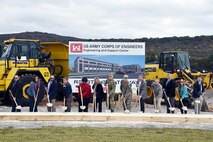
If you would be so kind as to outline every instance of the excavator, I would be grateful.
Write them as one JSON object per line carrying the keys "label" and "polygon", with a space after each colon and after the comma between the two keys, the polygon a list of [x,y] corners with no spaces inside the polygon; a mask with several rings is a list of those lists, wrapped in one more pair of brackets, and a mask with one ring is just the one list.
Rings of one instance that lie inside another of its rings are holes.
{"label": "excavator", "polygon": [[22,85],[22,98],[23,105],[28,105],[29,99],[27,94],[27,90],[34,76],[38,76],[40,79],[42,84],[40,87],[38,101],[42,100],[45,93],[44,87],[47,83],[51,74],[55,75],[61,85],[62,83],[62,77],[68,76],[68,45],[58,42],[40,42],[39,40],[29,39],[13,39],[15,38],[4,41],[3,53],[0,58],[0,98],[2,103],[8,103],[9,101],[8,89],[10,86],[14,76],[19,74]]}
{"label": "excavator", "polygon": [[[167,74],[169,73],[171,74],[173,79],[176,83],[177,86],[179,79],[184,79],[188,87],[188,91],[191,96],[193,90],[193,86],[197,77],[202,77],[204,84],[205,90],[212,89],[212,79],[213,75],[212,72],[205,72],[207,71],[199,72],[192,72],[191,69],[190,65],[189,56],[187,52],[179,51],[165,51],[161,53],[160,54],[159,61],[154,64],[146,64],[145,67],[145,71],[147,82],[147,88],[148,96],[146,102],[148,103],[152,103],[153,101],[153,92],[151,86],[151,85],[156,78],[158,78],[159,79],[161,84],[164,85],[167,78]],[[179,100],[179,96],[177,92],[176,91],[175,101],[178,102]],[[208,105],[206,104],[205,104],[205,100],[203,105]]]}

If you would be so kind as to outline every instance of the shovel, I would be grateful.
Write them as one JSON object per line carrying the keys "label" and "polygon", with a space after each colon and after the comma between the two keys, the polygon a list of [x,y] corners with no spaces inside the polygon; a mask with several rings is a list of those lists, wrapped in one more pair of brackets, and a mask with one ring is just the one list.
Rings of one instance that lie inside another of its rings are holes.
{"label": "shovel", "polygon": [[177,89],[176,90],[177,92],[182,106],[182,110],[185,111],[186,111],[189,109],[185,106],[184,105],[181,98]]}
{"label": "shovel", "polygon": [[65,96],[63,100],[62,110],[64,113],[67,109],[67,106],[65,106]]}
{"label": "shovel", "polygon": [[17,111],[18,110],[21,110],[23,108],[21,106],[17,104],[16,100],[11,91],[9,91],[11,96],[12,97],[14,102],[15,102],[16,106]]}
{"label": "shovel", "polygon": [[82,106],[81,104],[80,108],[83,110],[87,107],[83,105],[83,100],[82,90],[80,86],[79,85],[80,89],[81,101]]}
{"label": "shovel", "polygon": [[124,113],[130,113],[130,112],[127,108],[126,103],[126,99],[125,96],[123,100],[124,106]]}
{"label": "shovel", "polygon": [[37,92],[38,93],[36,93],[34,105],[33,110],[34,113],[35,111],[35,109],[37,101],[39,90],[39,88]]}
{"label": "shovel", "polygon": [[109,100],[108,87],[108,83],[106,86],[107,97],[106,104],[107,104],[106,107],[107,107],[105,111],[107,113],[111,113],[111,110],[109,108]]}
{"label": "shovel", "polygon": [[141,96],[139,94],[139,104],[138,113],[142,113],[141,108]]}
{"label": "shovel", "polygon": [[94,96],[93,99],[94,111],[97,112],[96,100],[96,96]]}
{"label": "shovel", "polygon": [[171,106],[171,104],[165,91],[164,89],[163,91],[166,97],[167,101],[169,105],[169,107],[170,113],[174,113],[175,112],[175,108]]}
{"label": "shovel", "polygon": [[48,103],[47,102],[47,107],[52,107],[53,105],[51,102],[50,104],[49,95],[47,95]]}
{"label": "shovel", "polygon": [[[46,88],[47,98],[47,107],[50,108],[54,105],[51,103],[50,102],[49,95],[47,90]],[[51,108],[50,110],[52,111]]]}

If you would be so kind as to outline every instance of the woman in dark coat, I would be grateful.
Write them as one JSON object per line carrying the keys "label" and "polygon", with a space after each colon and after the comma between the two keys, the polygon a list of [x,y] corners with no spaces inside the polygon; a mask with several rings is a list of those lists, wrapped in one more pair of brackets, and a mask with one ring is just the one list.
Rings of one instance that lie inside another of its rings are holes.
{"label": "woman in dark coat", "polygon": [[97,111],[97,107],[98,108],[98,112],[102,112],[102,101],[104,94],[102,84],[101,84],[99,79],[97,76],[94,80],[94,83],[92,87],[93,91],[93,95],[94,97],[93,98],[97,100],[95,101],[96,103],[94,106],[94,112]]}

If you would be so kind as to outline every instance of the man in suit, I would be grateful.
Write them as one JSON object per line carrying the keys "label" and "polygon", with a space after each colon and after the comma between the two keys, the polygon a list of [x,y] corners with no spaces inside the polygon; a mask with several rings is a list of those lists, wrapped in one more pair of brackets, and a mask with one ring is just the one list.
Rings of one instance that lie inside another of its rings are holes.
{"label": "man in suit", "polygon": [[11,96],[12,108],[11,112],[21,112],[21,111],[20,109],[16,109],[17,106],[16,105],[15,100],[17,103],[17,105],[21,105],[22,91],[22,84],[20,80],[20,77],[17,75],[15,75],[12,83],[9,89],[9,93],[12,93],[10,94]]}
{"label": "man in suit", "polygon": [[48,96],[51,104],[52,102],[52,106],[51,108],[47,107],[48,112],[52,112],[50,111],[55,112],[56,112],[56,103],[55,105],[57,94],[58,84],[56,79],[55,79],[54,75],[51,75],[47,85],[47,98]]}
{"label": "man in suit", "polygon": [[172,75],[171,74],[167,74],[167,80],[164,88],[167,96],[167,100],[166,98],[167,102],[167,113],[170,113],[170,108],[169,110],[170,107],[168,101],[170,102],[171,106],[171,107],[175,107],[175,99],[174,101],[175,93],[175,83],[173,79],[172,80]]}
{"label": "man in suit", "polygon": [[142,76],[141,74],[141,81],[139,89],[140,95],[139,93],[140,97],[139,102],[140,100],[139,104],[140,102],[140,107],[142,108],[140,108],[143,113],[145,112],[145,100],[147,97],[147,85],[146,81],[143,74]]}
{"label": "man in suit", "polygon": [[195,112],[195,114],[200,114],[203,101],[203,97],[202,97],[205,91],[204,88],[203,84],[202,79],[201,77],[198,77],[196,82],[195,82],[193,90],[193,94],[192,94],[194,99],[195,107],[194,106]]}
{"label": "man in suit", "polygon": [[64,111],[67,112],[71,112],[71,108],[72,98],[72,89],[71,85],[68,81],[68,78],[64,77],[63,80],[63,89],[65,90],[63,90],[65,101],[65,106],[68,108]]}

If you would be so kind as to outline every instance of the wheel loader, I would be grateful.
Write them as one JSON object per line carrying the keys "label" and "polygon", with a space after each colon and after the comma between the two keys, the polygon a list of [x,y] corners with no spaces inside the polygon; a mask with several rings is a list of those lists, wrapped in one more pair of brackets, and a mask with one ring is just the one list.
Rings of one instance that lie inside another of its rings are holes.
{"label": "wheel loader", "polygon": [[[196,72],[192,73],[190,65],[189,56],[187,52],[179,51],[166,51],[161,53],[160,54],[160,55],[158,63],[152,64],[146,64],[145,67],[145,72],[146,76],[145,77],[147,80],[147,90],[148,96],[146,102],[149,103],[153,103],[153,92],[151,86],[151,85],[157,77],[158,78],[163,87],[165,85],[167,78],[167,74],[170,73],[177,86],[180,79],[184,79],[188,88],[188,92],[191,97],[191,95],[193,90],[193,86],[195,82],[197,77],[201,76],[203,80],[205,89],[208,90],[208,89],[212,89],[212,80],[213,74],[210,72]],[[178,104],[179,100],[179,96],[177,90],[175,98],[176,104]],[[204,105],[206,105],[205,101],[204,100]],[[204,107],[207,108],[207,106]]]}
{"label": "wheel loader", "polygon": [[61,78],[68,75],[68,46],[62,43],[56,42],[39,42],[39,40],[21,39],[9,39],[4,42],[4,46],[2,50],[3,52],[0,58],[0,94],[1,102],[6,103],[10,102],[8,93],[8,89],[10,86],[13,78],[16,74],[20,76],[20,79],[22,83],[22,96],[21,100],[23,105],[28,105],[29,101],[27,93],[27,90],[34,76],[39,76],[41,83],[38,100],[41,101],[45,93],[44,85],[45,87],[51,74],[55,75],[58,80],[60,85],[61,83],[62,85]]}

